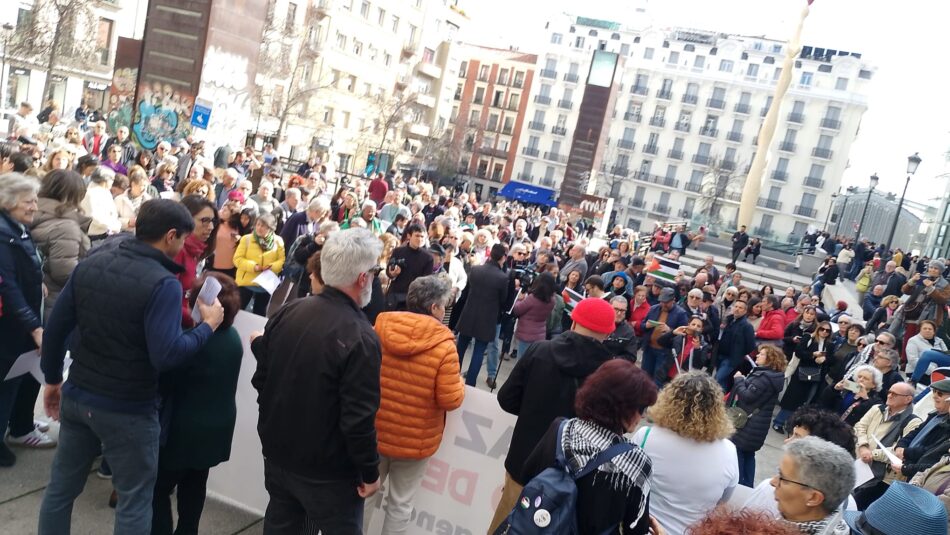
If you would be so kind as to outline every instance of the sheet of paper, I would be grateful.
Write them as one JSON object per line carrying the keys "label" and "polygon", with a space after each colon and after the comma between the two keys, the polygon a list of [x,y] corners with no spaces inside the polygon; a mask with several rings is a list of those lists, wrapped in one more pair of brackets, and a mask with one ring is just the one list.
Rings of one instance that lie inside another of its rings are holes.
{"label": "sheet of paper", "polygon": [[902,460],[900,459],[887,447],[873,434],[871,436],[879,448],[882,449],[884,453],[887,457],[891,464],[895,464],[902,465]]}
{"label": "sheet of paper", "polygon": [[[34,368],[39,368],[40,355],[36,349],[22,354],[18,357],[4,379],[6,381],[32,372]],[[39,378],[40,382],[42,382],[42,378]]]}
{"label": "sheet of paper", "polygon": [[[199,292],[197,299],[208,305],[212,304],[221,290],[220,282],[215,277],[207,277]],[[191,309],[191,317],[196,325],[201,323],[202,319],[199,308],[198,309],[197,304]]]}
{"label": "sheet of paper", "polygon": [[264,270],[252,281],[270,294],[272,294],[276,290],[280,283],[280,279],[276,274],[269,270]]}

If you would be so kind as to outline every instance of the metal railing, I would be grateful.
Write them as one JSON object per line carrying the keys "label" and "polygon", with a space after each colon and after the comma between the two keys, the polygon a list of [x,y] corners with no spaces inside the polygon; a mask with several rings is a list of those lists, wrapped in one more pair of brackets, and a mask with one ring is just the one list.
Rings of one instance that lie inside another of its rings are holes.
{"label": "metal railing", "polygon": [[726,139],[729,141],[742,143],[744,135],[740,132],[731,131],[726,133]]}
{"label": "metal railing", "polygon": [[750,105],[746,103],[737,103],[734,108],[735,113],[745,114],[749,114],[750,110]]}
{"label": "metal railing", "polygon": [[721,110],[725,108],[726,105],[724,100],[720,99],[712,98],[707,99],[707,105],[708,107]]}
{"label": "metal railing", "polygon": [[788,114],[787,121],[791,123],[802,124],[804,121],[804,115],[801,113],[797,113],[793,112]]}
{"label": "metal railing", "polygon": [[780,211],[782,206],[782,202],[777,200],[770,199],[764,198],[759,198],[757,202],[757,207],[773,210]]}
{"label": "metal railing", "polygon": [[643,151],[644,153],[656,155],[659,152],[658,145],[654,145],[648,144],[643,146]]}
{"label": "metal railing", "polygon": [[556,79],[557,77],[557,72],[556,70],[546,69],[542,69],[540,72],[540,76],[543,78],[552,79]]}
{"label": "metal railing", "polygon": [[825,181],[819,178],[813,177],[805,177],[802,184],[806,187],[818,189],[824,189]]}
{"label": "metal railing", "polygon": [[701,135],[709,137],[718,137],[718,128],[704,126],[700,128],[699,133]]}
{"label": "metal railing", "polygon": [[550,96],[540,95],[536,95],[534,98],[534,102],[539,104],[546,105],[550,105],[551,101],[551,97]]}
{"label": "metal railing", "polygon": [[830,118],[822,118],[820,124],[821,127],[826,129],[839,130],[841,127],[841,121],[836,119]]}
{"label": "metal railing", "polygon": [[776,181],[787,182],[789,175],[787,171],[773,170],[771,174],[771,179]]}
{"label": "metal railing", "polygon": [[528,122],[528,129],[531,130],[542,132],[546,130],[546,125],[542,122],[532,121]]}
{"label": "metal railing", "polygon": [[817,216],[817,209],[812,208],[799,205],[796,205],[794,209],[794,214],[799,215],[813,219]]}
{"label": "metal railing", "polygon": [[817,147],[812,150],[812,156],[819,158],[826,159],[831,159],[833,155],[833,150],[825,148]]}

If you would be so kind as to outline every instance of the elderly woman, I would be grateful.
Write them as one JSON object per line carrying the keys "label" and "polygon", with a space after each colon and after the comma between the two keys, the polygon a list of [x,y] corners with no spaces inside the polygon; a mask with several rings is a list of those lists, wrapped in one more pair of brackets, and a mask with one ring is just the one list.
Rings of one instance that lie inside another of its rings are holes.
{"label": "elderly woman", "polygon": [[241,309],[245,308],[253,301],[253,313],[265,317],[270,298],[270,294],[256,283],[255,279],[264,271],[270,271],[275,275],[279,275],[283,268],[285,260],[285,253],[283,241],[275,232],[276,226],[276,220],[272,214],[266,213],[260,215],[257,219],[252,233],[242,236],[233,255],[233,261],[237,271],[236,279],[241,292]]}
{"label": "elderly woman", "polygon": [[876,334],[882,331],[887,331],[890,329],[892,320],[895,312],[900,304],[900,299],[894,295],[888,295],[881,300],[881,304],[875,311],[867,323],[867,332]]}
{"label": "elderly woman", "polygon": [[[0,296],[3,306],[3,313],[0,318],[0,378],[5,378],[10,368],[20,354],[37,349],[41,346],[43,333],[41,312],[43,296],[42,286],[43,276],[40,257],[28,229],[34,219],[37,209],[37,192],[40,184],[33,178],[16,173],[7,173],[0,180]],[[31,413],[29,422],[11,421],[9,442],[14,445],[50,447],[56,443],[34,427]],[[0,382],[0,427],[6,427],[15,404],[30,403],[29,399],[17,401],[17,394],[23,376]],[[15,463],[16,457],[6,444],[0,441],[0,466],[9,467]],[[29,393],[35,403],[37,389]]]}
{"label": "elderly woman", "polygon": [[256,194],[249,197],[257,204],[260,213],[273,213],[279,210],[279,202],[274,196],[275,187],[270,181],[261,181]]}
{"label": "elderly woman", "polygon": [[834,389],[837,395],[831,396],[830,400],[825,407],[837,413],[843,421],[853,426],[875,405],[880,404],[882,400],[880,394],[884,375],[875,367],[868,365],[861,365],[855,371],[853,380],[842,380],[835,384]]}
{"label": "elderly woman", "polygon": [[473,266],[477,266],[485,264],[490,255],[490,251],[494,242],[491,233],[488,229],[483,228],[476,231],[474,243],[472,250],[472,262]]}
{"label": "elderly woman", "polygon": [[[657,400],[656,388],[651,378],[634,364],[621,358],[605,362],[585,380],[576,395],[574,405],[577,418],[554,420],[525,462],[521,479],[528,481],[546,469],[558,466],[556,460],[557,446],[561,443],[569,469],[578,475],[577,525],[579,533],[604,533],[647,534],[651,525],[652,502],[650,477],[652,464],[650,456],[624,435],[637,427],[645,409]],[[612,464],[588,465],[594,458],[612,447],[619,451],[611,458]]]}
{"label": "elderly woman", "polygon": [[782,517],[796,526],[802,534],[829,535],[850,532],[843,520],[842,509],[854,485],[855,477],[854,461],[850,454],[839,446],[814,436],[808,436],[786,443],[777,474],[772,479],[771,484],[775,489],[775,499]]}
{"label": "elderly woman", "polygon": [[926,352],[931,352],[946,356],[949,350],[942,339],[936,335],[937,325],[933,320],[925,319],[918,323],[919,332],[908,340],[905,351],[907,363],[905,372],[916,382],[925,374],[929,374],[932,362],[929,358],[918,374],[917,370],[920,359]]}
{"label": "elderly woman", "polygon": [[207,278],[214,277],[222,286],[217,298],[224,310],[224,319],[190,365],[163,375],[161,379],[164,395],[162,422],[165,441],[159,451],[159,467],[152,500],[152,534],[164,535],[173,533],[173,526],[170,494],[176,490],[178,521],[174,533],[197,533],[206,494],[206,484],[210,468],[229,460],[237,412],[235,398],[243,353],[241,338],[232,325],[240,306],[240,294],[233,279],[221,273],[209,272],[193,282],[190,288],[189,308],[194,305],[201,288]]}
{"label": "elderly woman", "polygon": [[755,466],[755,455],[763,446],[768,433],[771,416],[780,394],[784,387],[784,375],[787,362],[783,352],[775,345],[763,345],[758,348],[755,366],[747,377],[737,371],[733,389],[730,395],[729,403],[746,411],[749,416],[745,425],[736,431],[731,440],[736,446],[740,473],[739,484],[749,487],[754,486]]}
{"label": "elderly woman", "polygon": [[93,244],[121,231],[121,224],[115,202],[110,190],[115,174],[109,169],[100,166],[92,173],[86,193],[81,203],[81,207],[84,213],[93,219],[87,232]]}
{"label": "elderly woman", "polygon": [[[651,511],[663,528],[671,533],[683,533],[688,526],[698,521],[719,504],[727,502],[739,480],[736,448],[728,439],[735,431],[727,416],[723,402],[723,391],[713,378],[703,372],[689,372],[678,375],[661,391],[656,405],[651,408],[649,413],[654,425],[640,428],[634,436],[633,442],[640,445],[653,462]],[[683,462],[689,459],[703,459],[703,463]]]}
{"label": "elderly woman", "polygon": [[141,205],[152,198],[147,192],[149,185],[148,176],[145,170],[139,166],[133,166],[128,177],[129,183],[129,188],[123,193],[113,198],[116,208],[122,231],[134,231],[136,218]]}
{"label": "elderly woman", "polygon": [[[459,374],[460,366],[452,332],[442,323],[446,306],[452,299],[452,285],[445,276],[431,275],[415,279],[409,286],[407,297],[407,312],[382,312],[376,317],[375,329],[381,342],[382,358],[380,373],[380,406],[375,418],[380,458],[379,468],[381,485],[388,479],[382,533],[401,533],[406,531],[412,511],[412,500],[423,478],[429,458],[438,450],[442,440],[446,412],[460,408],[466,390]],[[379,498],[366,502],[364,525],[368,526],[382,496],[381,492]]]}

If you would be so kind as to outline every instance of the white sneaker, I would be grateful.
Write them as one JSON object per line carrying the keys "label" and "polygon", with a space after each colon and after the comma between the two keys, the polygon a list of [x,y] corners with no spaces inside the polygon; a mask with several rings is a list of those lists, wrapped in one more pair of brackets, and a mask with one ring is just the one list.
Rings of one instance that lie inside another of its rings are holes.
{"label": "white sneaker", "polygon": [[46,434],[35,428],[33,431],[21,437],[15,437],[8,435],[7,441],[10,445],[28,448],[41,449],[46,449],[55,447],[58,443]]}
{"label": "white sneaker", "polygon": [[50,430],[50,423],[39,420],[34,420],[34,427],[41,432],[46,433]]}

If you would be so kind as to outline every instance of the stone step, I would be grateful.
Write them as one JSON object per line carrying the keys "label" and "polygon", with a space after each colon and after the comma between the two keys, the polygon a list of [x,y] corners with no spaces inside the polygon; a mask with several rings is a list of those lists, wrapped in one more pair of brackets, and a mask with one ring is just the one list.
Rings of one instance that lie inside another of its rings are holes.
{"label": "stone step", "polygon": [[[786,287],[791,286],[799,289],[806,284],[811,284],[811,279],[805,274],[762,266],[744,262],[740,259],[736,264],[739,272],[743,274],[743,284],[753,289],[759,289],[762,285],[771,284],[777,293],[783,293]],[[709,253],[703,254],[699,251],[690,250],[685,257],[680,257],[680,263],[684,267],[683,271],[690,274],[702,265]],[[720,272],[724,272],[724,266],[729,263],[732,259],[711,253]]]}

